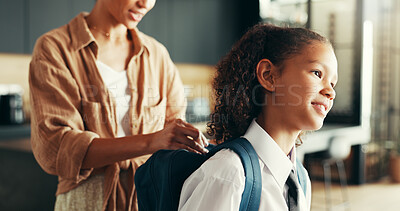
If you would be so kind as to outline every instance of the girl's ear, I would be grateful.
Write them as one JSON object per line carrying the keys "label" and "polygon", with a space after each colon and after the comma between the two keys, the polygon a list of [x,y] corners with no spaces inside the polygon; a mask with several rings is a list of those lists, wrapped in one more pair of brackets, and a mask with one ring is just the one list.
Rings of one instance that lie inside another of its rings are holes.
{"label": "girl's ear", "polygon": [[270,60],[266,59],[261,59],[257,65],[256,70],[257,77],[260,84],[262,86],[267,90],[271,92],[274,92],[275,90],[275,77],[274,70],[273,70],[275,67]]}

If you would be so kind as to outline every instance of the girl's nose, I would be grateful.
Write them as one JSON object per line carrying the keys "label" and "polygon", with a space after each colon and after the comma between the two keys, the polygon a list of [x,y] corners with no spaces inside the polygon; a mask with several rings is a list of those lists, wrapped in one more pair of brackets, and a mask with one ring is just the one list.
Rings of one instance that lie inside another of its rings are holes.
{"label": "girl's nose", "polygon": [[336,91],[332,88],[334,87],[328,86],[330,87],[325,88],[321,91],[322,93],[320,94],[322,94],[328,98],[330,100],[331,100],[335,99],[336,95]]}
{"label": "girl's nose", "polygon": [[140,0],[137,2],[139,7],[144,8],[148,8],[150,4],[149,4],[151,0]]}

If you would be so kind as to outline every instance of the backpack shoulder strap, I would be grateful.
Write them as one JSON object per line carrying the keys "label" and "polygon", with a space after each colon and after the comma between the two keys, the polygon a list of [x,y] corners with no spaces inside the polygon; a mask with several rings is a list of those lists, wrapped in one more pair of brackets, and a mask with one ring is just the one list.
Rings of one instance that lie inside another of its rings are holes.
{"label": "backpack shoulder strap", "polygon": [[224,143],[220,145],[216,146],[216,151],[225,148],[231,149],[233,151],[240,157],[244,169],[246,181],[245,182],[245,187],[240,205],[240,211],[258,211],[260,202],[262,185],[261,172],[258,156],[251,144],[247,139],[243,138],[238,138],[231,141]]}
{"label": "backpack shoulder strap", "polygon": [[307,188],[307,174],[305,169],[302,163],[297,159],[296,160],[296,169],[299,182],[300,186],[301,186],[304,193],[304,196],[306,196]]}

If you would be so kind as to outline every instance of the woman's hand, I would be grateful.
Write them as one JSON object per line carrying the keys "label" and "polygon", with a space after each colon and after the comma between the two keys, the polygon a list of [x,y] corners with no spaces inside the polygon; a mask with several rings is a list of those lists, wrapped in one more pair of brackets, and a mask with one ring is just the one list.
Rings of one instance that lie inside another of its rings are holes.
{"label": "woman's hand", "polygon": [[209,151],[204,147],[208,146],[208,141],[202,133],[196,128],[190,124],[180,119],[176,119],[176,120],[168,122],[165,126],[163,130],[157,132],[153,135],[150,148],[154,149],[156,151],[162,149],[173,149],[171,150],[180,149],[185,149],[189,151],[201,154],[207,153]]}
{"label": "woman's hand", "polygon": [[82,169],[96,168],[105,166],[113,163],[119,161],[133,158],[147,154],[151,154],[161,149],[185,149],[189,151],[201,154],[209,152],[204,147],[208,146],[208,141],[200,131],[190,124],[183,121],[184,120],[177,119],[166,124],[163,130],[150,134],[129,136],[117,138],[94,138],[90,145],[82,164]]}

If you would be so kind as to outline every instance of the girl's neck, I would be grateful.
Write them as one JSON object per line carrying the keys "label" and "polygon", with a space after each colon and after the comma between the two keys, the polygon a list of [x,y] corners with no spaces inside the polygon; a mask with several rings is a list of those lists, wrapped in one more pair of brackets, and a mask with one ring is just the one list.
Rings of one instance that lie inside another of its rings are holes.
{"label": "girl's neck", "polygon": [[261,114],[258,116],[256,120],[259,125],[269,134],[282,150],[286,155],[288,155],[295,144],[297,138],[301,131],[297,130],[292,130],[286,126],[288,125],[275,120],[275,118],[266,118],[266,114],[265,116],[262,111]]}

